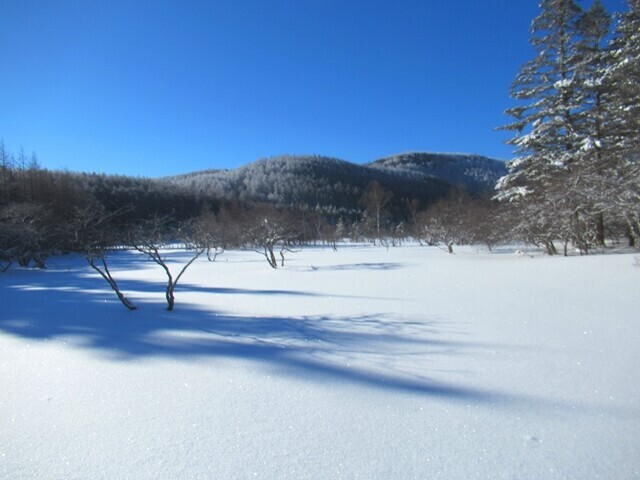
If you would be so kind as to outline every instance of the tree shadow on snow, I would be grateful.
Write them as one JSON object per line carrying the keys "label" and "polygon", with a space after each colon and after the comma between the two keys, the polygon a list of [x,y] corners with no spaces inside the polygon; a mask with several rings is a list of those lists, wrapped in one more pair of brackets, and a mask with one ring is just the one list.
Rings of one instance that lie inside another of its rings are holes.
{"label": "tree shadow on snow", "polygon": [[[511,396],[435,380],[427,375],[427,359],[439,355],[471,355],[482,346],[443,339],[447,325],[434,321],[407,321],[382,314],[370,316],[322,316],[270,317],[236,316],[181,303],[179,296],[175,311],[167,312],[160,293],[158,300],[143,302],[131,297],[141,309],[133,312],[125,310],[101,279],[84,267],[76,265],[67,269],[42,271],[16,271],[0,277],[0,296],[3,302],[0,317],[0,332],[31,340],[65,339],[65,348],[80,347],[96,351],[112,361],[129,361],[150,357],[243,359],[259,363],[264,367],[311,381],[354,383],[381,390],[401,391],[466,402],[504,403],[514,401]],[[305,294],[278,290],[244,290],[212,288],[210,294],[284,295]],[[121,281],[124,292],[163,292],[157,282]],[[408,356],[416,357],[408,362],[402,362]]]}
{"label": "tree shadow on snow", "polygon": [[334,271],[345,271],[368,270],[374,270],[385,271],[396,270],[405,267],[406,265],[401,263],[387,262],[372,262],[368,263],[346,264],[312,267],[313,270]]}

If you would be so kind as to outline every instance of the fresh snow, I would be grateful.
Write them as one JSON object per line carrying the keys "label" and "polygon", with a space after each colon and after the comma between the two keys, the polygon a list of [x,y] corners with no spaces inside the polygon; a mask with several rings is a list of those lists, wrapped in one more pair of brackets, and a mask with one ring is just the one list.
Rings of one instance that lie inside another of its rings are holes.
{"label": "fresh snow", "polygon": [[[637,293],[640,271],[635,254],[553,258],[512,248],[493,253],[470,247],[449,255],[436,248],[409,246],[387,249],[347,244],[337,251],[311,247],[290,255],[284,269],[273,270],[254,252],[227,252],[214,263],[198,259],[180,280],[174,312],[165,311],[162,270],[138,254],[122,252],[112,256],[110,268],[127,296],[141,308],[127,312],[104,281],[78,257],[55,257],[47,271],[12,269],[0,277],[0,478],[12,479],[524,479],[640,479],[640,297]],[[183,252],[167,252],[174,270],[188,258]]]}

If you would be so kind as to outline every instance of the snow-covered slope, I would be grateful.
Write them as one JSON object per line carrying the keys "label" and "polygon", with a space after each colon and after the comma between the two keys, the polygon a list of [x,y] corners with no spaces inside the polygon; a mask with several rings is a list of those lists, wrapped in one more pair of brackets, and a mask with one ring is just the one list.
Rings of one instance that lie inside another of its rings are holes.
{"label": "snow-covered slope", "polygon": [[390,156],[368,164],[370,167],[386,170],[406,172],[418,177],[423,176],[440,179],[454,185],[461,185],[473,192],[489,191],[493,189],[498,179],[506,174],[507,170],[505,162],[478,155],[464,154],[427,153],[417,152]]}
{"label": "snow-covered slope", "polygon": [[304,205],[314,208],[318,206],[327,211],[350,211],[358,208],[358,202],[369,182],[376,180],[385,189],[393,192],[395,201],[402,205],[409,199],[416,199],[425,205],[444,196],[452,185],[463,186],[474,193],[493,188],[498,178],[507,173],[503,162],[474,155],[416,153],[393,156],[365,165],[361,165],[333,158],[314,155],[289,155],[263,159],[232,170],[208,170],[167,178],[166,182],[220,198],[253,202],[265,202],[297,207]]}
{"label": "snow-covered slope", "polygon": [[[139,310],[127,312],[102,280],[77,258],[56,257],[47,271],[12,269],[0,277],[0,479],[173,479],[177,478],[352,479],[631,479],[640,476],[640,368],[639,298],[636,289],[640,272],[633,255],[553,258],[461,249],[456,255],[447,255],[437,248],[344,246],[338,251],[308,248],[292,255],[286,268],[273,270],[254,252],[227,252],[214,263],[199,260],[186,273],[176,291],[176,311],[164,311],[163,272],[133,253],[120,252],[110,268]],[[169,252],[175,267],[186,259],[181,253]]]}

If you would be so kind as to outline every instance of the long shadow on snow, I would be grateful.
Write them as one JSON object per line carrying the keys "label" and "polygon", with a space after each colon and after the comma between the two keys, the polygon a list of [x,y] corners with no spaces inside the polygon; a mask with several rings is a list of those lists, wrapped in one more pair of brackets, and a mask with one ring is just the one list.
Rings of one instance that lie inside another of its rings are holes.
{"label": "long shadow on snow", "polygon": [[[0,331],[27,339],[47,339],[64,338],[68,344],[96,350],[113,360],[119,361],[150,357],[210,357],[247,359],[289,374],[312,380],[350,382],[379,389],[410,392],[453,400],[497,403],[515,400],[510,396],[432,380],[429,376],[393,369],[394,360],[411,354],[421,359],[435,355],[464,355],[479,345],[437,339],[443,332],[444,325],[436,322],[403,322],[397,319],[385,319],[385,315],[354,317],[323,316],[277,317],[242,317],[196,308],[177,300],[176,311],[167,313],[161,300],[140,305],[141,309],[134,312],[126,311],[97,275],[92,275],[88,268],[75,267],[64,270],[38,271],[19,271],[0,276],[0,297],[2,304],[0,315]],[[125,291],[157,291],[158,283],[122,281]]]}
{"label": "long shadow on snow", "polygon": [[373,262],[371,263],[343,264],[312,267],[312,269],[317,270],[340,271],[371,270],[376,270],[383,271],[396,270],[402,268],[406,264],[391,262]]}
{"label": "long shadow on snow", "polygon": [[194,291],[222,295],[252,295],[275,296],[288,296],[311,297],[323,297],[326,295],[310,292],[305,292],[290,290],[257,289],[226,288],[224,287],[209,287],[183,282],[178,287],[176,291],[177,295],[180,290],[187,291]]}

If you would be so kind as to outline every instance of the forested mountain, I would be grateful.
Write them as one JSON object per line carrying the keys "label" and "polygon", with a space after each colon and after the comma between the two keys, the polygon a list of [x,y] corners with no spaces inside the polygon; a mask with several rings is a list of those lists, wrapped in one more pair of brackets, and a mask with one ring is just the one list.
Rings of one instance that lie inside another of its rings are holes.
{"label": "forested mountain", "polygon": [[374,161],[366,165],[374,168],[388,171],[403,172],[416,178],[427,177],[439,179],[456,186],[462,186],[471,192],[476,193],[492,190],[499,179],[507,173],[507,169],[505,163],[501,161],[482,156],[469,154],[448,154],[415,152],[395,155]]}
{"label": "forested mountain", "polygon": [[[357,240],[365,238],[386,243],[389,238],[395,243],[409,236],[431,243],[445,240],[450,251],[453,243],[474,240],[495,243],[497,236],[475,227],[491,225],[489,205],[447,182],[430,175],[436,169],[420,155],[405,155],[367,165],[360,165],[333,158],[317,156],[283,156],[260,160],[233,170],[211,170],[167,178],[153,179],[89,173],[42,170],[35,161],[28,166],[17,164],[0,143],[0,272],[15,263],[25,267],[31,263],[44,269],[47,257],[56,252],[81,252],[94,270],[110,250],[125,245],[146,253],[156,262],[158,246],[181,240],[199,255],[206,251],[208,255],[228,247],[259,246],[272,267],[276,268],[275,246],[318,240],[330,243],[348,237]],[[449,164],[447,169],[441,168],[456,184],[485,176],[487,168],[469,172],[475,161],[470,157],[443,156]],[[482,190],[471,183],[463,185],[469,191]],[[101,273],[108,278],[107,268]]]}
{"label": "forested mountain", "polygon": [[506,173],[504,163],[484,157],[466,155],[422,154],[396,155],[364,166],[333,158],[320,156],[282,156],[265,159],[231,170],[211,170],[192,173],[165,179],[169,183],[186,187],[192,192],[226,200],[237,200],[243,202],[263,202],[286,206],[317,208],[326,213],[342,214],[358,210],[360,198],[370,182],[377,181],[382,188],[393,193],[392,203],[398,208],[407,201],[414,200],[426,205],[446,195],[452,184],[461,185],[473,192],[492,188],[498,178]]}

